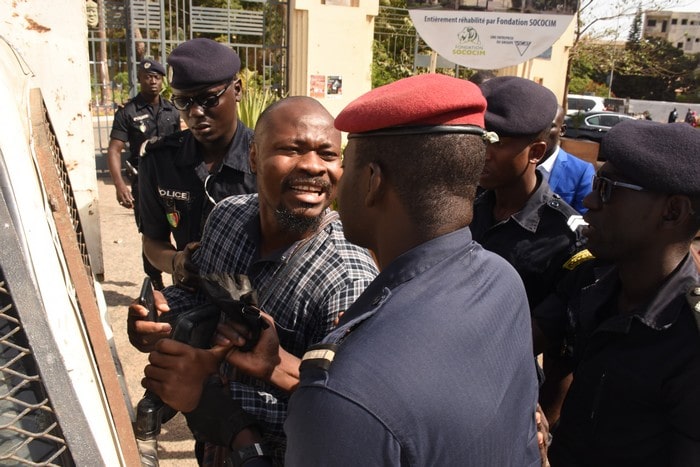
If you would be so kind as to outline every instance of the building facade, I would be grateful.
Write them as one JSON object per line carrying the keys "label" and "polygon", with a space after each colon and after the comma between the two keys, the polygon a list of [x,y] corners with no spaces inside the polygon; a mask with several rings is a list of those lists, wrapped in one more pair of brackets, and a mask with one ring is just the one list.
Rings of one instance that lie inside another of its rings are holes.
{"label": "building facade", "polygon": [[646,11],[643,31],[643,37],[658,37],[666,40],[687,54],[700,53],[700,12]]}

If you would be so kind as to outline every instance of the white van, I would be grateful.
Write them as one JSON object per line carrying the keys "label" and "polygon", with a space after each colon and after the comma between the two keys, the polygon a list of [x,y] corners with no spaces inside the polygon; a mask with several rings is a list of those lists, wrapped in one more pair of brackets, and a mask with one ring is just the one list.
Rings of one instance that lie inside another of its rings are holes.
{"label": "white van", "polygon": [[596,96],[569,94],[567,96],[567,115],[573,115],[580,112],[595,111],[601,111],[605,110],[604,98]]}

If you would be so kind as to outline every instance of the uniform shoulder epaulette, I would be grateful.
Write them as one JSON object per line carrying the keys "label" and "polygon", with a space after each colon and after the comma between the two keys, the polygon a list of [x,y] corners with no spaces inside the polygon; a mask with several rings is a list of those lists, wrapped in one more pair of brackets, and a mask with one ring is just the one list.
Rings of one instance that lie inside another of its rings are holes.
{"label": "uniform shoulder epaulette", "polygon": [[155,136],[148,139],[143,143],[139,149],[139,156],[143,157],[149,153],[160,150],[169,148],[178,147],[182,144],[184,138],[183,133],[185,133],[181,131],[170,135],[162,137]]}
{"label": "uniform shoulder epaulette", "polygon": [[696,284],[687,291],[686,296],[687,300],[692,311],[699,331],[700,331],[700,284]]}
{"label": "uniform shoulder epaulette", "polygon": [[335,357],[338,346],[335,344],[319,344],[310,347],[305,353],[301,361],[300,369],[304,369],[306,367],[315,367],[327,371],[330,367]]}
{"label": "uniform shoulder epaulette", "polygon": [[576,253],[572,256],[563,264],[562,268],[570,271],[576,269],[580,265],[595,258],[592,254],[587,248]]}

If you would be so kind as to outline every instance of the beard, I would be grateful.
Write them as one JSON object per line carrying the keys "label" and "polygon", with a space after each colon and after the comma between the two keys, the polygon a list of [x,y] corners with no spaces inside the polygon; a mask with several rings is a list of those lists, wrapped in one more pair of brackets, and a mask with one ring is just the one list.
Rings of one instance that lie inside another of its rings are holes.
{"label": "beard", "polygon": [[295,213],[295,212],[283,206],[277,208],[275,211],[275,218],[283,229],[295,234],[303,234],[317,229],[321,222],[323,214],[314,217],[310,217]]}

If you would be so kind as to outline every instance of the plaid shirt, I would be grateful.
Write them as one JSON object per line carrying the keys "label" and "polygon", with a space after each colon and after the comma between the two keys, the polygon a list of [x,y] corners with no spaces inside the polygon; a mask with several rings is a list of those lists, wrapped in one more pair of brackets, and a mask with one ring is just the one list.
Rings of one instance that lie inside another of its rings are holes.
{"label": "plaid shirt", "polygon": [[[254,195],[231,196],[217,204],[207,221],[200,248],[194,253],[193,260],[199,266],[201,275],[217,272],[224,272],[248,275],[254,288],[258,291],[260,307],[274,318],[281,346],[287,351],[301,358],[308,346],[320,341],[333,327],[338,314],[350,306],[377,274],[375,264],[367,251],[350,243],[345,239],[340,221],[336,218],[307,241],[300,241],[283,251],[275,252],[264,258],[260,258],[259,249],[260,234],[258,196]],[[282,426],[286,415],[288,394],[267,383],[233,372],[228,373],[232,398],[239,401],[244,409],[260,420],[264,431],[265,442],[275,451],[276,460],[281,461],[284,455],[285,439]],[[205,302],[203,294],[191,294],[177,288],[170,287],[164,290],[171,312],[176,313]],[[334,215],[330,210],[325,216]]]}

